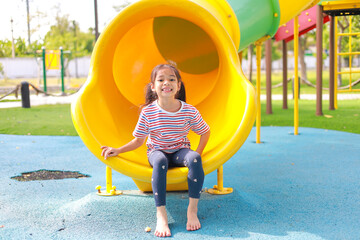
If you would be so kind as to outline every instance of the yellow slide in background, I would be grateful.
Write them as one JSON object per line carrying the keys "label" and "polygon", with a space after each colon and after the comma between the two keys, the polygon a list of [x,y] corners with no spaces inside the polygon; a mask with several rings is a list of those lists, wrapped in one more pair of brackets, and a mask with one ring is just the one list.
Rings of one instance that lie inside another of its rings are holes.
{"label": "yellow slide in background", "polygon": [[[254,86],[245,78],[241,68],[238,55],[240,40],[241,26],[231,4],[224,0],[142,0],[127,7],[111,22],[100,36],[93,51],[88,79],[80,91],[78,97],[72,104],[72,117],[77,132],[90,151],[107,166],[133,179],[140,190],[151,191],[151,181],[152,170],[147,159],[145,145],[137,150],[104,160],[101,156],[101,145],[119,147],[130,141],[140,112],[139,107],[144,101],[144,87],[150,80],[151,69],[161,63],[174,63],[180,71],[186,87],[187,101],[198,109],[211,128],[211,137],[202,157],[205,174],[212,172],[221,166],[237,152],[248,136],[253,126],[256,114]],[[168,190],[187,190],[187,168],[170,168],[167,176]],[[314,1],[297,1],[299,11],[291,7],[291,14],[297,14]],[[192,149],[196,149],[200,137],[192,133],[188,136],[192,144]],[[284,4],[277,2],[275,4],[288,8],[289,3],[283,0]],[[284,15],[280,22],[287,22],[289,17]],[[251,4],[251,1],[239,1],[239,4]],[[271,3],[275,0],[265,0]]]}

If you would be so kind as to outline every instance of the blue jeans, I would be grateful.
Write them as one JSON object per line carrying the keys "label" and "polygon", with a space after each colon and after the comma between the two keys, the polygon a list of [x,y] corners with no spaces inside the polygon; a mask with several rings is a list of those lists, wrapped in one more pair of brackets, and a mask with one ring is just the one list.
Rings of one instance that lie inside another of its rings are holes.
{"label": "blue jeans", "polygon": [[149,155],[149,164],[153,167],[152,180],[152,186],[155,202],[157,207],[166,205],[166,181],[167,171],[169,167],[188,167],[188,181],[189,197],[199,199],[201,192],[204,180],[204,173],[200,154],[190,149],[184,148],[172,153],[166,153],[160,150],[156,150]]}

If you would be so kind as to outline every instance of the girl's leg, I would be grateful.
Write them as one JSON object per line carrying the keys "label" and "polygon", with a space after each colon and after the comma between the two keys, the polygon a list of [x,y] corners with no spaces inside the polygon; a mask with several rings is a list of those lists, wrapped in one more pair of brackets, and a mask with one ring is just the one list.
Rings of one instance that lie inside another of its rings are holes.
{"label": "girl's leg", "polygon": [[150,154],[149,158],[149,162],[150,164],[153,168],[152,179],[151,178],[152,183],[152,187],[155,201],[156,207],[165,206],[166,204],[166,179],[169,162],[166,153],[165,153],[161,151],[155,151]]}
{"label": "girl's leg", "polygon": [[152,187],[156,206],[157,212],[157,223],[155,233],[156,236],[161,237],[167,237],[172,235],[169,228],[168,223],[167,215],[165,206],[166,204],[166,177],[168,166],[168,162],[167,155],[161,151],[156,151],[151,153],[149,157],[149,162],[153,168],[152,181]]}
{"label": "girl's leg", "polygon": [[187,217],[188,221],[187,222],[186,229],[189,231],[193,231],[197,230],[201,228],[201,225],[197,215],[198,209],[198,205],[199,199],[191,198],[189,198],[189,203],[187,213]]}
{"label": "girl's leg", "polygon": [[171,236],[171,232],[169,227],[168,225],[168,221],[167,214],[165,206],[159,206],[161,207],[157,207],[157,222],[156,229],[154,234],[159,237],[167,237]]}
{"label": "girl's leg", "polygon": [[189,197],[192,198],[199,199],[203,185],[204,179],[204,173],[203,169],[201,155],[196,152],[190,149],[182,149],[177,152],[173,154],[170,164],[177,166],[185,166],[189,168],[188,177]]}
{"label": "girl's leg", "polygon": [[202,165],[201,156],[196,152],[189,149],[182,149],[175,153],[172,159],[172,163],[176,164],[178,166],[187,166],[189,169],[188,177],[189,197],[189,204],[187,212],[187,216],[188,220],[186,229],[190,231],[201,229],[201,225],[197,215],[198,208],[197,207],[201,192],[204,180],[204,173]]}

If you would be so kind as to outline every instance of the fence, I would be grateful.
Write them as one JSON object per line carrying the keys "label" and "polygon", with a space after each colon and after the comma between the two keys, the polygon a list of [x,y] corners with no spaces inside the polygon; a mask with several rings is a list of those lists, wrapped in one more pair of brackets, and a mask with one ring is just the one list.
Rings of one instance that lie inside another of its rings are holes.
{"label": "fence", "polygon": [[[42,61],[41,57],[37,58],[0,58],[0,62],[3,66],[4,72],[7,78],[11,79],[22,78],[42,78]],[[90,57],[84,57],[71,60],[66,70],[66,76],[75,77],[87,77],[89,69],[90,61]],[[47,77],[60,77],[61,75],[60,70],[47,70]]]}
{"label": "fence", "polygon": [[[36,59],[34,58],[0,58],[0,62],[3,66],[6,77],[10,79],[23,78],[42,78],[42,63],[41,58]],[[66,70],[66,77],[87,77],[89,69],[90,61],[90,56],[88,57],[84,57],[71,60],[67,69]],[[305,62],[307,66],[307,69],[316,69],[316,57],[312,56],[305,56]],[[272,70],[282,70],[282,59],[280,59],[272,62]],[[47,77],[60,77],[60,70],[47,70]],[[293,57],[288,57],[288,69],[294,69],[294,62]],[[243,71],[247,72],[248,63],[246,59],[243,59],[242,66]],[[329,62],[328,58],[324,60],[323,65],[324,69],[327,69],[329,66]],[[355,65],[360,65],[360,59],[358,58],[353,59]],[[256,62],[255,55],[253,58],[253,71],[255,71]],[[263,71],[265,68],[265,60],[263,59],[261,63],[262,69]],[[346,62],[343,64],[346,65]]]}

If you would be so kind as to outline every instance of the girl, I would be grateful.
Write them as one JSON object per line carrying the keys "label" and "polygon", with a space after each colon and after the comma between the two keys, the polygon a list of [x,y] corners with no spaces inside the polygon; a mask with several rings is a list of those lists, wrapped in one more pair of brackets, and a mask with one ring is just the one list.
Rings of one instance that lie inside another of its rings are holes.
{"label": "girl", "polygon": [[[184,85],[178,70],[173,66],[166,64],[162,64],[155,67],[151,74],[151,82],[147,85],[146,98],[146,102],[143,107],[137,124],[133,133],[134,139],[120,148],[113,148],[106,146],[102,146],[102,156],[106,159],[128,151],[136,149],[142,145],[148,136],[148,139],[146,144],[148,148],[147,152],[149,163],[153,167],[152,180],[152,186],[157,212],[157,223],[155,235],[159,237],[166,237],[171,236],[165,207],[166,203],[166,175],[168,167],[185,166],[189,168],[188,176],[189,198],[189,203],[187,213],[187,230],[191,231],[200,229],[201,225],[197,216],[197,207],[204,179],[204,173],[201,160],[201,155],[208,141],[210,134],[209,126],[205,122],[196,108],[185,102],[185,92]],[[190,149],[190,143],[187,135],[190,129],[201,136],[198,148],[194,151]]]}

